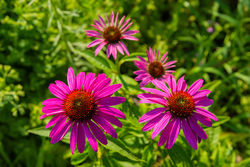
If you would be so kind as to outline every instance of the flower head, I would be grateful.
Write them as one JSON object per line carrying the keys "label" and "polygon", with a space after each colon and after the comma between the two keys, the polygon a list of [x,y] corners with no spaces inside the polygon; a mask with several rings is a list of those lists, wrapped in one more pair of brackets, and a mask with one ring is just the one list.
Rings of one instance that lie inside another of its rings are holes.
{"label": "flower head", "polygon": [[79,152],[83,152],[85,147],[85,137],[86,137],[94,151],[98,150],[97,139],[103,144],[107,144],[107,139],[103,132],[110,134],[112,137],[117,138],[117,134],[111,123],[121,128],[122,126],[121,122],[115,117],[124,118],[126,117],[120,110],[110,107],[122,103],[125,101],[125,97],[111,97],[113,93],[120,89],[122,85],[120,84],[110,85],[111,81],[105,74],[99,74],[95,77],[94,73],[85,74],[84,72],[80,72],[76,77],[72,68],[69,67],[67,76],[68,86],[63,82],[58,80],[54,82],[57,84],[50,84],[49,88],[50,92],[57,98],[46,99],[42,104],[44,105],[42,112],[45,114],[41,116],[41,119],[50,116],[54,116],[46,126],[45,129],[54,125],[49,135],[51,138],[51,143],[53,144],[61,140],[71,128],[70,143],[71,150],[74,154],[75,146],[77,145]]}
{"label": "flower head", "polygon": [[117,12],[115,17],[114,12],[113,11],[110,17],[106,16],[107,22],[105,22],[103,18],[99,15],[99,21],[97,20],[94,21],[95,24],[91,25],[97,30],[87,30],[85,34],[92,37],[96,37],[97,39],[90,43],[87,47],[93,47],[97,45],[99,45],[98,46],[95,51],[95,56],[98,56],[97,55],[102,48],[106,45],[107,45],[107,50],[106,52],[108,59],[112,53],[113,56],[115,60],[117,57],[117,50],[123,55],[124,55],[124,51],[128,56],[129,52],[126,46],[122,41],[122,39],[133,40],[137,41],[138,39],[132,36],[133,35],[139,32],[140,31],[132,30],[128,30],[128,28],[132,25],[132,21],[130,24],[130,18],[125,21],[125,16],[123,16],[121,20],[118,22],[119,12],[118,14]]}
{"label": "flower head", "polygon": [[191,85],[187,91],[187,85],[184,79],[184,76],[178,80],[177,84],[172,75],[167,82],[169,88],[162,82],[155,80],[152,83],[158,88],[163,91],[151,88],[141,88],[144,90],[153,93],[144,93],[137,96],[141,99],[140,103],[154,103],[162,105],[162,107],[156,108],[148,112],[142,116],[139,120],[140,123],[147,122],[142,130],[147,131],[153,129],[153,132],[151,138],[155,138],[161,132],[160,140],[159,138],[158,146],[165,144],[165,148],[170,149],[174,144],[179,133],[181,128],[183,131],[187,141],[192,147],[193,149],[197,149],[197,141],[199,142],[203,139],[207,139],[207,135],[200,125],[196,122],[198,121],[206,126],[212,126],[212,122],[210,119],[217,121],[218,120],[215,115],[201,107],[206,107],[212,104],[213,100],[209,99],[207,96],[211,91],[205,89],[203,90],[199,90],[203,84],[203,80],[201,79],[198,80]]}
{"label": "flower head", "polygon": [[159,81],[163,81],[167,79],[168,79],[172,72],[176,72],[172,70],[167,70],[173,67],[175,67],[174,63],[176,63],[176,61],[171,61],[167,62],[168,56],[167,57],[168,52],[166,52],[160,59],[159,54],[159,49],[157,53],[157,55],[155,49],[153,52],[151,48],[150,47],[148,51],[147,49],[147,53],[148,61],[147,61],[143,58],[139,56],[137,57],[141,60],[139,61],[134,61],[135,64],[140,70],[134,72],[134,74],[138,75],[135,79],[136,81],[140,81],[141,79],[140,87],[144,87],[145,86],[149,83],[155,80]]}

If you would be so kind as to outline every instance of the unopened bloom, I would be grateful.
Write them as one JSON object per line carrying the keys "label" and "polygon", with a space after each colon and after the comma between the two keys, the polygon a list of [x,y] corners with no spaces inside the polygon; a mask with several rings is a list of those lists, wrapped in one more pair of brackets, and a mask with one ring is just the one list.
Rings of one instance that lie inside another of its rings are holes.
{"label": "unopened bloom", "polygon": [[156,89],[150,88],[141,88],[144,90],[153,93],[144,93],[137,96],[141,99],[140,103],[154,103],[162,105],[162,107],[156,108],[148,112],[142,116],[139,120],[140,123],[147,122],[142,130],[147,131],[153,129],[151,139],[155,138],[159,134],[161,133],[160,140],[159,138],[158,146],[165,144],[165,148],[169,149],[173,146],[180,131],[182,129],[186,138],[187,142],[191,145],[193,149],[197,149],[197,141],[199,142],[203,139],[207,139],[207,135],[200,125],[196,122],[198,121],[206,126],[212,126],[212,122],[210,119],[217,121],[218,120],[215,115],[201,107],[206,107],[212,104],[213,100],[209,99],[207,96],[211,91],[205,89],[203,90],[199,90],[203,84],[203,80],[201,79],[198,80],[191,85],[187,91],[187,85],[184,79],[184,76],[178,80],[177,84],[172,75],[170,78],[167,83],[168,83],[169,88],[162,82],[157,81],[153,81],[153,84],[162,91]]}
{"label": "unopened bloom", "polygon": [[134,61],[135,64],[140,70],[134,72],[134,74],[139,75],[134,79],[137,81],[141,81],[140,86],[140,87],[144,87],[145,86],[151,82],[155,80],[159,81],[163,81],[167,79],[169,79],[170,74],[176,71],[168,69],[175,67],[174,63],[176,63],[176,61],[171,61],[167,62],[168,58],[167,54],[169,53],[167,52],[161,57],[159,57],[159,49],[157,53],[157,55],[155,49],[153,52],[151,48],[148,48],[150,49],[146,51],[147,53],[148,60],[147,61],[143,58],[139,56],[136,56],[141,60],[139,61]]}
{"label": "unopened bloom", "polygon": [[110,85],[111,81],[105,74],[99,74],[95,77],[94,73],[85,74],[84,72],[80,72],[76,77],[72,68],[69,67],[67,77],[68,85],[58,80],[54,82],[57,84],[50,84],[49,88],[50,92],[57,98],[48,99],[42,102],[44,106],[41,111],[45,114],[41,116],[41,119],[50,116],[54,116],[46,126],[45,129],[54,125],[49,135],[51,138],[51,143],[53,144],[61,140],[71,128],[70,142],[71,152],[74,153],[75,147],[77,145],[79,152],[82,153],[85,147],[85,136],[96,153],[98,149],[97,139],[103,144],[106,145],[107,141],[106,137],[103,132],[107,133],[117,139],[117,134],[111,123],[122,128],[122,123],[115,117],[124,118],[126,117],[120,110],[110,107],[125,102],[125,97],[111,97],[113,93],[120,89],[122,85],[120,84]]}
{"label": "unopened bloom", "polygon": [[122,41],[124,39],[129,40],[133,40],[137,41],[138,39],[132,36],[133,35],[139,32],[140,31],[132,30],[128,30],[131,25],[134,23],[130,22],[130,18],[125,21],[125,17],[124,15],[120,21],[118,20],[119,14],[118,12],[115,17],[114,13],[113,11],[110,17],[110,19],[107,15],[106,18],[107,22],[105,22],[103,18],[99,15],[99,21],[97,20],[94,21],[95,24],[91,25],[97,30],[87,30],[85,34],[92,37],[96,37],[97,39],[90,43],[87,47],[93,47],[97,45],[99,45],[98,46],[95,51],[95,56],[97,56],[100,50],[107,44],[107,48],[106,52],[108,59],[112,53],[113,56],[115,60],[117,57],[117,50],[123,55],[124,55],[124,51],[129,56],[129,52],[126,46]]}

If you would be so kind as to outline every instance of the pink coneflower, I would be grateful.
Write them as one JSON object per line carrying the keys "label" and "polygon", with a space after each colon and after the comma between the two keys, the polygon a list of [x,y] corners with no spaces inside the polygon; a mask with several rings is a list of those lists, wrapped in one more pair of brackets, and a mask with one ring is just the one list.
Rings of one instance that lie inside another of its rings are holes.
{"label": "pink coneflower", "polygon": [[187,141],[192,147],[193,149],[197,149],[197,139],[199,143],[203,139],[207,139],[207,135],[200,125],[196,122],[198,121],[206,126],[212,126],[212,121],[209,119],[218,120],[215,115],[201,107],[206,107],[212,104],[213,100],[209,99],[206,95],[212,92],[208,90],[199,90],[203,84],[203,80],[201,79],[198,80],[191,85],[186,92],[187,85],[184,79],[184,76],[178,80],[177,84],[172,75],[170,78],[167,83],[168,83],[169,89],[163,82],[155,81],[152,82],[156,87],[162,90],[162,91],[156,89],[148,88],[141,88],[144,90],[153,93],[144,93],[137,96],[141,99],[140,103],[156,103],[162,105],[162,107],[153,109],[142,116],[139,120],[140,123],[147,122],[142,130],[147,131],[153,129],[151,139],[155,138],[160,132],[162,132],[159,140],[158,147],[166,143],[165,148],[170,149],[175,142],[181,128],[183,131]]}
{"label": "pink coneflower", "polygon": [[126,46],[122,41],[122,39],[133,40],[137,41],[138,39],[132,36],[133,35],[139,32],[140,31],[132,30],[128,30],[128,28],[134,23],[128,23],[130,22],[130,18],[125,21],[125,16],[123,16],[121,20],[118,22],[119,13],[117,13],[115,17],[114,13],[113,11],[110,17],[106,16],[107,22],[105,22],[103,18],[99,15],[99,21],[97,20],[94,21],[95,24],[91,25],[98,31],[94,30],[88,30],[86,31],[86,35],[98,38],[92,42],[86,47],[92,47],[98,45],[98,46],[95,51],[95,56],[98,56],[97,55],[102,48],[106,45],[107,45],[107,57],[109,58],[112,53],[113,56],[115,60],[117,57],[117,50],[123,55],[124,55],[124,51],[129,56],[129,52]]}
{"label": "pink coneflower", "polygon": [[134,61],[135,64],[140,70],[134,72],[134,74],[139,75],[134,79],[137,81],[138,81],[142,80],[140,84],[140,87],[142,87],[155,80],[160,81],[162,81],[168,79],[172,72],[176,72],[172,70],[167,70],[169,69],[176,66],[174,65],[172,65],[178,61],[171,61],[167,62],[168,56],[167,57],[168,52],[165,53],[160,60],[159,53],[159,49],[156,55],[156,51],[153,52],[151,48],[148,48],[150,49],[146,51],[147,53],[148,61],[147,61],[143,58],[139,56],[136,56],[141,60],[139,61]]}
{"label": "pink coneflower", "polygon": [[111,97],[113,93],[120,89],[122,85],[120,84],[110,85],[111,81],[105,74],[99,74],[95,77],[94,73],[85,74],[84,72],[80,72],[76,77],[72,68],[69,68],[67,76],[68,86],[63,82],[58,80],[54,82],[57,84],[50,84],[49,88],[50,92],[57,98],[46,99],[42,104],[45,105],[41,111],[46,114],[41,116],[41,119],[50,116],[54,116],[46,126],[45,129],[55,124],[49,135],[51,138],[51,143],[53,144],[61,140],[71,128],[70,144],[72,155],[74,152],[76,144],[80,153],[83,153],[85,146],[85,136],[96,153],[98,149],[97,139],[106,146],[107,140],[102,130],[117,139],[117,134],[115,130],[111,125],[112,124],[122,128],[122,123],[115,117],[124,118],[126,117],[120,110],[110,107],[122,103],[125,101],[125,97]]}

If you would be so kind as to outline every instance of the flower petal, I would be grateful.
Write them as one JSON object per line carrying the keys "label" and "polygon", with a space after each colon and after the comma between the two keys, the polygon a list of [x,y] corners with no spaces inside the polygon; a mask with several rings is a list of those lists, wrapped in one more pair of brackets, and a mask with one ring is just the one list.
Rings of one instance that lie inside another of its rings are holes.
{"label": "flower petal", "polygon": [[160,114],[154,118],[150,120],[150,121],[146,123],[142,129],[142,131],[148,131],[154,128],[157,123],[161,120],[164,115],[162,112],[161,114]]}
{"label": "flower petal", "polygon": [[153,133],[152,131],[151,139],[154,139],[165,127],[168,123],[172,117],[170,113],[168,111],[157,124],[154,128]]}
{"label": "flower petal", "polygon": [[78,150],[81,154],[84,150],[85,148],[85,132],[83,126],[84,125],[80,122],[78,123],[77,134],[77,144]]}
{"label": "flower petal", "polygon": [[173,121],[173,125],[171,130],[170,132],[169,139],[167,144],[167,148],[170,149],[174,144],[177,138],[180,131],[181,123],[179,118],[173,118],[172,121]]}
{"label": "flower petal", "polygon": [[143,123],[148,121],[151,120],[165,111],[166,111],[166,110],[165,106],[163,109],[163,107],[161,108],[157,108],[153,109],[146,113],[139,119],[139,123]]}
{"label": "flower petal", "polygon": [[93,47],[105,41],[103,40],[105,39],[97,39],[93,41],[86,47],[88,48]]}
{"label": "flower petal", "polygon": [[112,137],[117,138],[117,134],[115,130],[109,122],[102,118],[98,116],[94,115],[92,118],[94,122],[98,124],[104,131],[106,133],[110,134]]}
{"label": "flower petal", "polygon": [[178,80],[177,85],[177,91],[181,91],[185,92],[187,87],[187,85],[184,79],[185,76],[183,76]]}
{"label": "flower petal", "polygon": [[64,101],[58,98],[49,98],[51,99],[47,99],[42,102],[42,105],[49,105],[47,106],[54,105],[61,105],[63,102]]}
{"label": "flower petal", "polygon": [[77,122],[76,122],[74,123],[73,124],[73,125],[71,129],[70,142],[70,146],[72,154],[74,154],[76,144],[77,140]]}
{"label": "flower petal", "polygon": [[197,148],[197,139],[195,135],[190,127],[190,126],[186,120],[184,118],[182,121],[182,128],[187,141],[192,147],[192,148],[196,150]]}
{"label": "flower petal", "polygon": [[52,84],[49,85],[49,88],[48,88],[53,95],[63,100],[67,97],[66,96],[61,90],[58,86],[52,83]]}
{"label": "flower petal", "polygon": [[209,106],[213,104],[213,100],[208,98],[206,96],[198,100],[195,100],[195,102],[196,106],[200,106],[203,107]]}
{"label": "flower petal", "polygon": [[100,112],[113,116],[121,118],[126,118],[125,114],[119,110],[115,108],[110,107],[106,107],[102,106],[103,107],[98,107],[98,112]]}
{"label": "flower petal", "polygon": [[191,95],[194,95],[203,85],[204,80],[200,79],[196,81],[195,81],[189,88],[187,92]]}
{"label": "flower petal", "polygon": [[106,145],[108,143],[106,137],[103,132],[96,124],[91,121],[88,122],[88,123],[91,130],[91,131],[96,138],[97,139],[103,144]]}
{"label": "flower petal", "polygon": [[118,96],[114,97],[107,97],[99,100],[98,103],[100,105],[107,106],[111,106],[120,104],[126,101],[127,100],[123,97],[119,97]]}
{"label": "flower petal", "polygon": [[201,99],[199,98],[203,98],[212,92],[209,90],[204,89],[206,90],[201,90],[197,92],[193,95],[193,99],[196,100]]}
{"label": "flower petal", "polygon": [[95,56],[97,56],[100,51],[108,42],[106,41],[104,41],[100,44],[99,44],[95,51]]}
{"label": "flower petal", "polygon": [[203,139],[207,139],[209,137],[207,135],[203,129],[197,122],[197,120],[192,117],[190,117],[188,121],[190,126],[195,133],[200,137]]}
{"label": "flower petal", "polygon": [[166,93],[156,89],[150,88],[141,88],[142,90],[147,91],[151,93],[153,93],[160,96],[165,97],[169,97],[169,94]]}
{"label": "flower petal", "polygon": [[67,79],[69,87],[69,88],[72,92],[74,90],[76,85],[75,84],[75,75],[72,67],[71,66],[68,70]]}
{"label": "flower petal", "polygon": [[164,91],[167,95],[166,97],[169,98],[171,95],[170,91],[167,87],[164,82],[157,80],[153,80],[152,83],[158,88]]}
{"label": "flower petal", "polygon": [[83,85],[85,77],[85,73],[83,72],[81,72],[77,75],[76,80],[76,89],[81,90],[83,87]]}
{"label": "flower petal", "polygon": [[51,139],[51,143],[54,144],[61,140],[67,133],[71,127],[72,123],[72,122],[70,119],[68,122],[64,124],[64,126],[56,131],[53,135]]}
{"label": "flower petal", "polygon": [[56,123],[61,119],[62,119],[62,115],[60,114],[58,114],[54,116],[48,123],[45,127],[45,128],[49,128],[50,127]]}
{"label": "flower petal", "polygon": [[95,138],[91,132],[86,122],[84,120],[83,125],[83,126],[85,133],[86,137],[90,144],[93,150],[96,152],[98,151],[98,144]]}
{"label": "flower petal", "polygon": [[212,125],[212,121],[208,118],[196,112],[195,112],[192,114],[193,118],[194,118],[199,121],[204,125],[208,127],[211,127]]}
{"label": "flower petal", "polygon": [[173,75],[170,75],[169,80],[168,78],[167,82],[173,94],[174,93],[176,92],[176,83],[175,79]]}
{"label": "flower petal", "polygon": [[202,108],[197,107],[195,108],[196,112],[197,112],[202,115],[209,118],[215,120],[213,121],[218,121],[218,119],[215,115],[208,111]]}
{"label": "flower petal", "polygon": [[55,82],[57,86],[61,89],[64,94],[69,94],[71,92],[69,88],[64,82],[57,80]]}

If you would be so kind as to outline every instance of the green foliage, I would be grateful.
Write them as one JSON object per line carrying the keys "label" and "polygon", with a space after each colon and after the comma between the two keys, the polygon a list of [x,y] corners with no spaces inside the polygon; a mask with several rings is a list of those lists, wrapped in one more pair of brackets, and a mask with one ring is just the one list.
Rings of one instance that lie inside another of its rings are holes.
{"label": "green foliage", "polygon": [[[245,167],[250,165],[250,148],[249,141],[250,137],[249,124],[250,97],[249,93],[250,75],[250,38],[249,34],[250,22],[249,13],[250,3],[246,0],[218,0],[206,1],[192,0],[188,1],[180,0],[150,0],[122,1],[110,0],[103,1],[87,0],[47,0],[43,1],[33,0],[0,0],[0,146],[0,166],[61,166],[106,166],[110,167],[125,166],[233,166]],[[200,78],[206,80],[203,89],[211,90],[210,98],[214,99],[214,104],[208,109],[218,116],[219,121],[214,123],[212,128],[205,128],[209,138],[199,144],[198,150],[193,150],[187,143],[182,132],[171,150],[157,147],[158,137],[152,141],[150,137],[151,132],[141,132],[142,125],[138,123],[138,119],[146,112],[155,107],[155,105],[138,104],[137,94],[142,92],[134,78],[133,71],[137,70],[133,63],[137,56],[146,57],[145,51],[149,46],[160,50],[162,54],[169,50],[169,60],[177,60],[174,74],[177,79],[184,74],[188,84]],[[104,72],[111,78],[113,83],[122,83],[123,87],[115,94],[126,97],[127,101],[118,107],[126,114],[126,119],[122,121],[124,127],[115,129],[118,133],[118,139],[113,139],[107,135],[108,139],[108,145],[104,146],[100,144],[98,152],[94,153],[89,144],[86,144],[85,152],[81,154],[77,152],[72,156],[69,147],[69,134],[66,135],[62,142],[52,145],[47,137],[51,129],[37,128],[42,127],[51,119],[40,120],[42,106],[40,102],[53,96],[48,91],[48,85],[56,80],[66,81],[66,71],[70,65],[78,72],[82,71],[100,73]],[[107,59],[105,53],[101,51],[97,57],[94,56],[94,49],[86,49],[87,44],[93,39],[85,35],[85,30],[92,29],[90,25],[100,15],[108,14],[112,11],[117,11],[131,18],[134,23],[133,29],[140,30],[138,37],[140,42],[126,42],[130,52],[130,56],[123,56],[119,55],[118,60]],[[211,26],[215,30],[211,33],[206,30]]]}

